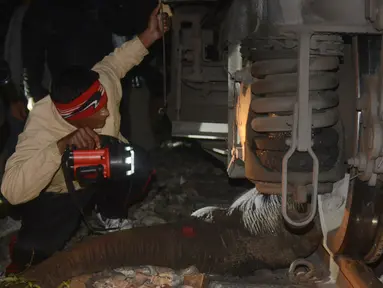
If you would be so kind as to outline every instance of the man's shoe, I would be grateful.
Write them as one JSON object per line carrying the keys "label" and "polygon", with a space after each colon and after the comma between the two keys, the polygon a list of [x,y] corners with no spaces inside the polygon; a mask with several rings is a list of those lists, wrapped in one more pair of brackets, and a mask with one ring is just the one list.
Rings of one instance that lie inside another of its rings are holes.
{"label": "man's shoe", "polygon": [[18,238],[14,235],[11,239],[9,245],[9,254],[12,262],[6,267],[5,275],[8,276],[13,274],[17,274],[21,273],[24,269],[25,268],[19,265],[15,262],[13,260],[14,251],[14,247],[16,243],[17,239]]}
{"label": "man's shoe", "polygon": [[133,228],[133,222],[128,219],[112,219],[103,217],[100,213],[97,213],[96,218],[97,216],[98,223],[101,227],[100,231],[101,230],[105,230],[105,233],[112,232],[129,229]]}

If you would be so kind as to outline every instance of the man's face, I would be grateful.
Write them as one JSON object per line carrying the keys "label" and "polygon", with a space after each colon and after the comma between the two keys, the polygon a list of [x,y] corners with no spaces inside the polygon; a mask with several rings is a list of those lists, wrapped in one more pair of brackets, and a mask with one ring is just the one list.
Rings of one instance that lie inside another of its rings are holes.
{"label": "man's face", "polygon": [[103,108],[94,114],[86,118],[82,119],[69,121],[73,126],[78,127],[88,127],[92,129],[99,129],[104,127],[106,122],[106,120],[109,116],[109,109],[108,111],[107,106],[106,104]]}

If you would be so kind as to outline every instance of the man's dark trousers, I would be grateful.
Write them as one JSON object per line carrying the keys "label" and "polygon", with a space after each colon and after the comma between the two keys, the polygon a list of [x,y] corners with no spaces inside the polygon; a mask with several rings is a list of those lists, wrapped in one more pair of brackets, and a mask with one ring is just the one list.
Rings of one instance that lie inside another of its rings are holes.
{"label": "man's dark trousers", "polygon": [[93,187],[83,190],[79,190],[72,194],[66,193],[58,194],[60,193],[43,192],[36,198],[29,202],[12,207],[13,215],[21,217],[22,225],[13,248],[11,257],[13,265],[18,273],[28,266],[37,264],[48,258],[54,253],[63,249],[66,244],[76,232],[83,216],[81,210],[85,211],[89,211],[96,205],[101,215],[107,218],[123,218],[127,217],[127,208],[143,200],[147,195],[149,189],[148,182],[148,178],[141,177],[137,179],[129,179],[117,182],[107,181],[97,184],[97,189]]}

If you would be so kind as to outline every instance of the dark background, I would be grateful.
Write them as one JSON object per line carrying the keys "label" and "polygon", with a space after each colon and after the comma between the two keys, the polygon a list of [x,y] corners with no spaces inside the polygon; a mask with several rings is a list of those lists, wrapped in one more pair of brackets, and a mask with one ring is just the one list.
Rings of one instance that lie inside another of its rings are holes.
{"label": "dark background", "polygon": [[18,0],[0,0],[0,51],[1,55],[3,55],[4,49],[4,43],[9,21],[10,21],[13,11],[22,1]]}

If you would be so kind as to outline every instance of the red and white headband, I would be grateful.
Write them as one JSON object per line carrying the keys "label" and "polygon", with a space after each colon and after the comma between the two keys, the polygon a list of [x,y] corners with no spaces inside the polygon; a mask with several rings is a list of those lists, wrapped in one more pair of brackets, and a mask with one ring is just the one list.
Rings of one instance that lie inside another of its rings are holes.
{"label": "red and white headband", "polygon": [[59,113],[64,119],[69,120],[76,120],[85,118],[90,116],[94,114],[100,110],[106,105],[107,101],[107,95],[105,89],[98,80],[93,83],[91,87],[78,97],[71,102],[65,104],[54,102],[54,104]]}

